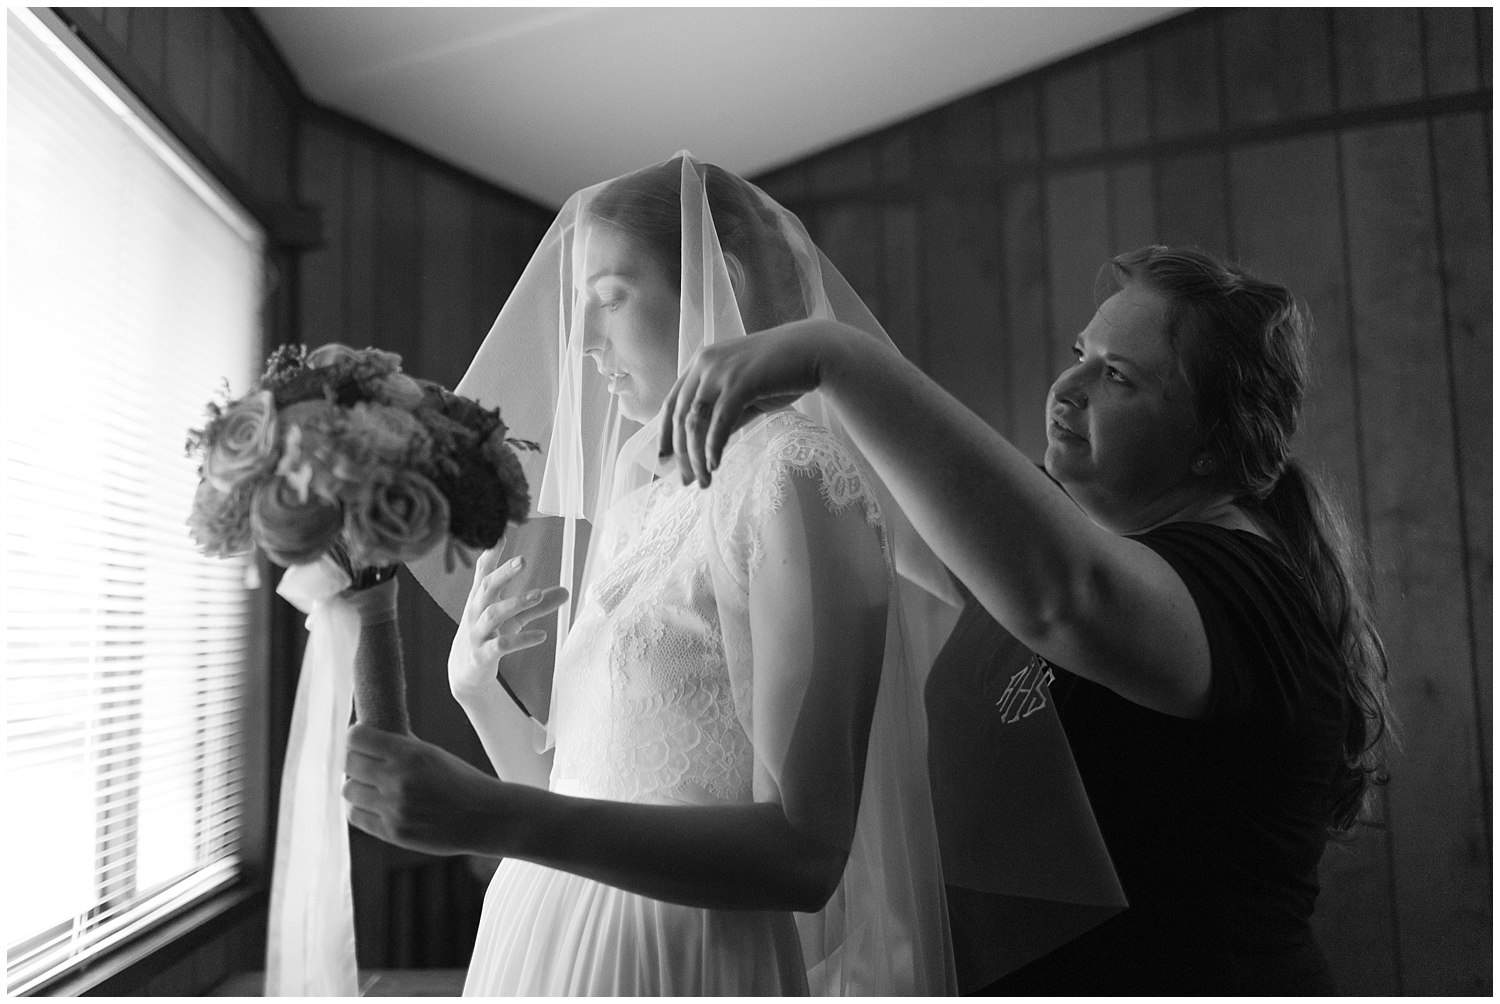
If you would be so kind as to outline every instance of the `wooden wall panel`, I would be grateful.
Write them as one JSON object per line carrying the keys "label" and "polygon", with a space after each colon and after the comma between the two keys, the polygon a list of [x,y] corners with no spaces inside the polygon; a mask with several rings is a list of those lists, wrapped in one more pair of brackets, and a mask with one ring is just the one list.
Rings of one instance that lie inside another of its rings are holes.
{"label": "wooden wall panel", "polygon": [[[1474,655],[1475,706],[1483,780],[1481,787],[1487,824],[1492,818],[1492,751],[1488,740],[1493,734],[1493,625],[1487,613],[1493,609],[1493,410],[1492,237],[1489,222],[1492,218],[1490,144],[1484,119],[1476,112],[1437,118],[1432,122],[1446,329],[1464,532],[1471,644]],[[1493,833],[1487,829],[1487,841],[1492,851]]]}
{"label": "wooden wall panel", "polygon": [[1048,77],[1043,86],[1043,113],[1046,124],[1046,152],[1051,158],[1095,151],[1105,144],[1105,113],[1101,66],[1098,60],[1091,59],[1071,65],[1066,69]]}
{"label": "wooden wall panel", "polygon": [[1407,993],[1476,992],[1489,959],[1490,932],[1475,921],[1489,914],[1489,880],[1468,631],[1454,629],[1455,613],[1467,608],[1452,412],[1442,404],[1450,399],[1426,131],[1422,124],[1400,124],[1346,133],[1341,137],[1357,352],[1370,530],[1379,583],[1378,616],[1394,669],[1396,707],[1409,739],[1393,770],[1389,804],[1402,985]]}
{"label": "wooden wall panel", "polygon": [[1232,10],[1225,13],[1221,35],[1225,46],[1223,70],[1229,123],[1233,125],[1261,125],[1294,117],[1324,113],[1332,109],[1329,12],[1322,8],[1260,8]]}
{"label": "wooden wall panel", "polygon": [[1115,147],[1140,145],[1149,141],[1151,129],[1150,87],[1147,64],[1147,53],[1144,46],[1136,44],[1114,53],[1104,60],[1103,69],[1104,79],[1103,90],[1106,107],[1106,132],[1109,143]]}
{"label": "wooden wall panel", "polygon": [[1008,365],[1004,387],[1006,395],[1004,421],[997,427],[1034,462],[1040,463],[1046,448],[1044,416],[1047,392],[1066,355],[1055,359],[1051,340],[1044,336],[1049,329],[1048,266],[1041,188],[1036,176],[1023,176],[1006,184],[1002,193],[1001,232],[1003,267],[1004,332]]}
{"label": "wooden wall panel", "polygon": [[1422,25],[1425,44],[1426,93],[1429,97],[1469,92],[1479,86],[1480,68],[1480,39],[1475,29],[1477,10],[1467,7],[1428,7],[1422,9]]}
{"label": "wooden wall panel", "polygon": [[1153,39],[1149,49],[1154,123],[1153,133],[1157,141],[1212,132],[1220,126],[1219,52],[1217,24],[1214,20],[1198,17],[1171,23]]}
{"label": "wooden wall panel", "polygon": [[1048,282],[1051,292],[1049,345],[1054,371],[1070,365],[1072,346],[1097,310],[1096,283],[1101,266],[1114,254],[1110,242],[1106,172],[1101,169],[1086,169],[1055,175],[1049,179],[1045,191]]}
{"label": "wooden wall panel", "polygon": [[881,309],[875,315],[900,351],[919,366],[924,366],[925,355],[922,345],[919,242],[919,217],[916,208],[908,202],[886,203],[880,210],[883,252],[882,298]]}
{"label": "wooden wall panel", "polygon": [[1108,197],[1110,222],[1109,245],[1115,254],[1158,242],[1154,171],[1150,162],[1128,162],[1110,170],[1108,177]]}
{"label": "wooden wall panel", "polygon": [[978,414],[996,426],[1003,424],[1000,389],[1004,378],[999,301],[999,213],[995,198],[980,190],[962,197],[939,193],[921,205],[923,290],[941,290],[941,295],[923,296],[923,361],[927,372]]}
{"label": "wooden wall panel", "polygon": [[1353,109],[1418,99],[1423,96],[1423,54],[1420,11],[1415,8],[1384,7],[1380,8],[1339,8],[1334,13],[1335,60],[1338,103],[1341,108]]}
{"label": "wooden wall panel", "polygon": [[300,341],[311,346],[341,340],[344,336],[344,304],[345,272],[343,254],[345,243],[344,233],[347,144],[342,133],[310,121],[303,126],[297,183],[299,193],[303,199],[320,208],[322,214],[323,240],[321,245],[304,253],[299,260],[299,327]]}
{"label": "wooden wall panel", "polygon": [[1226,207],[1225,158],[1220,150],[1208,150],[1158,160],[1156,175],[1157,236],[1161,243],[1194,246],[1217,255],[1227,255],[1232,246]]}
{"label": "wooden wall panel", "polygon": [[188,7],[174,9],[170,16],[170,30],[167,40],[164,82],[168,96],[176,108],[201,135],[208,136],[209,102],[212,91],[211,40],[211,21],[214,15],[209,8]]}

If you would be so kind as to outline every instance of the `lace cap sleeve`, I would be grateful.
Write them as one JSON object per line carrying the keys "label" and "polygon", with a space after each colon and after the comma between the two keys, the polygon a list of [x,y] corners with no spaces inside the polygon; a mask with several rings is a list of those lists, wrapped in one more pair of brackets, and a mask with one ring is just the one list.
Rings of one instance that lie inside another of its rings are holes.
{"label": "lace cap sleeve", "polygon": [[861,520],[874,529],[888,564],[889,556],[881,511],[871,483],[858,462],[827,430],[794,410],[775,413],[749,431],[725,455],[723,465],[716,476],[711,522],[720,557],[742,590],[747,590],[765,558],[765,533],[768,522],[779,513],[792,493],[804,499],[815,495],[830,515]]}

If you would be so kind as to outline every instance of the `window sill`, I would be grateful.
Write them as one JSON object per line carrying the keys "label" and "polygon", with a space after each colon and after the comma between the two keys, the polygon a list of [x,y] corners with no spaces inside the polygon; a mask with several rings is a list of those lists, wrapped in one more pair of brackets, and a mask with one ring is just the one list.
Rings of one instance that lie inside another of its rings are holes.
{"label": "window sill", "polygon": [[[268,893],[266,886],[243,884],[214,895],[166,920],[156,927],[100,958],[87,960],[30,992],[28,996],[66,997],[92,995],[136,995],[156,977],[215,939],[230,934],[236,926],[254,920],[257,913],[263,918],[267,909]],[[198,974],[207,983],[196,993],[201,993],[222,981],[228,972]]]}

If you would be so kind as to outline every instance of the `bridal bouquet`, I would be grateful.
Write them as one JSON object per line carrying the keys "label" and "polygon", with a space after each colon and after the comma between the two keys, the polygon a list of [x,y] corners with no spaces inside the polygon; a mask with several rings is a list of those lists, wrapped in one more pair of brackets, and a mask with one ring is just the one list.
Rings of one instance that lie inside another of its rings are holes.
{"label": "bridal bouquet", "polygon": [[508,522],[523,522],[529,509],[528,487],[515,450],[538,450],[537,444],[509,437],[497,409],[487,409],[432,382],[402,374],[398,354],[331,343],[308,352],[302,345],[277,348],[253,389],[240,398],[209,404],[207,425],[189,432],[187,451],[200,459],[200,481],[188,525],[195,541],[207,556],[226,557],[258,548],[282,566],[311,563],[326,554],[340,563],[358,586],[371,584],[376,570],[420,557],[444,543],[450,570],[455,556],[469,563],[463,548],[480,549],[496,545]]}
{"label": "bridal bouquet", "polygon": [[332,344],[312,350],[286,345],[271,355],[264,373],[246,395],[209,404],[206,425],[189,433],[187,451],[198,458],[200,480],[188,526],[203,553],[221,558],[257,549],[288,569],[276,591],[310,616],[284,764],[267,943],[267,996],[352,996],[358,993],[348,843],[341,796],[345,743],[352,701],[359,722],[408,734],[393,565],[418,559],[443,544],[450,572],[456,557],[468,564],[466,549],[494,547],[510,522],[523,522],[529,510],[528,487],[515,450],[538,450],[536,444],[510,438],[498,411],[402,372],[397,354]]}

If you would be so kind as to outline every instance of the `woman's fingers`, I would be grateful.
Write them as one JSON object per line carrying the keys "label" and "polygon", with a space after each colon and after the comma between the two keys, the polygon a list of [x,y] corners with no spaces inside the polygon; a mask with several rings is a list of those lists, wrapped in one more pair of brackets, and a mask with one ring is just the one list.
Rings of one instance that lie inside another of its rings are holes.
{"label": "woman's fingers", "polygon": [[495,602],[483,612],[475,626],[486,645],[493,644],[496,651],[496,658],[537,644],[548,636],[544,630],[524,631],[524,627],[531,622],[555,612],[567,598],[568,590],[560,585],[544,589],[534,589],[524,594]]}

